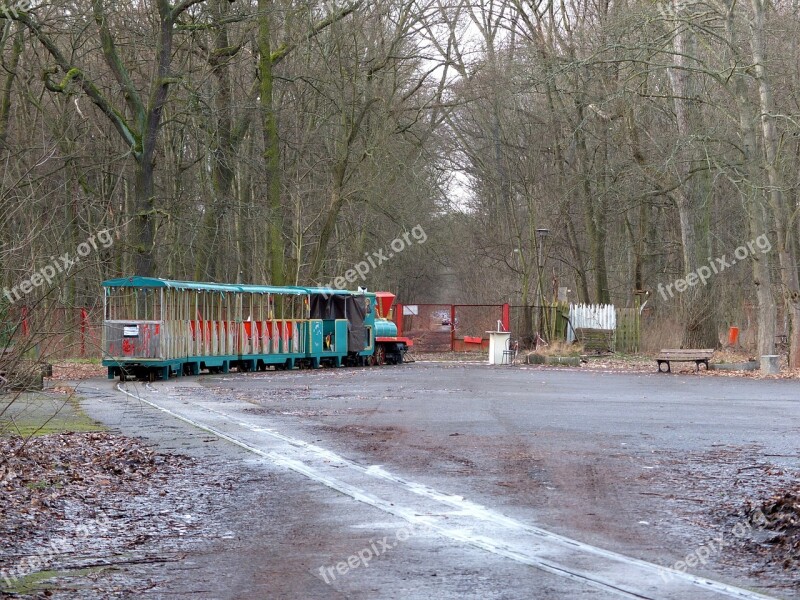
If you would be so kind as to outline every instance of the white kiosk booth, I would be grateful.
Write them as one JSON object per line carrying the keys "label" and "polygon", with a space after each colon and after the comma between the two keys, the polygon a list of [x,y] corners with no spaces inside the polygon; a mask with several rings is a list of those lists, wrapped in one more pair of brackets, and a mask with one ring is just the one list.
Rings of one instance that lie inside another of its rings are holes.
{"label": "white kiosk booth", "polygon": [[511,333],[504,331],[488,331],[489,339],[489,365],[495,365],[510,364],[511,361],[506,359],[504,352],[508,350],[510,341]]}

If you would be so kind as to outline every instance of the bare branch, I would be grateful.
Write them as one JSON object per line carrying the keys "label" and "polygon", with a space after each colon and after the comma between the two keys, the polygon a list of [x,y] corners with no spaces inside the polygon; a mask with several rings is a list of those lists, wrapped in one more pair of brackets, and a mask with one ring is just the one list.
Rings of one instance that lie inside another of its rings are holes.
{"label": "bare branch", "polygon": [[[357,0],[357,1],[333,13],[324,19],[318,21],[304,37],[302,41],[308,41],[312,39],[331,25],[343,19],[356,10],[363,4],[363,0]],[[273,65],[277,64],[288,54],[297,47],[297,42],[288,42],[283,44],[271,54],[271,60]]]}

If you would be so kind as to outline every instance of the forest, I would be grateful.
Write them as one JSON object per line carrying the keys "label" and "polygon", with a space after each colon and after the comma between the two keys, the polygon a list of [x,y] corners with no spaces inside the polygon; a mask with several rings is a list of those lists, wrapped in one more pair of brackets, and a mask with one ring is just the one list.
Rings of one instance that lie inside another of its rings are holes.
{"label": "forest", "polygon": [[0,0],[0,164],[0,271],[3,311],[38,299],[69,307],[92,306],[100,299],[100,280],[136,274],[186,280],[325,286],[360,264],[370,264],[351,286],[393,290],[403,302],[506,303],[522,307],[549,302],[562,290],[569,301],[646,308],[656,322],[671,325],[685,347],[716,348],[730,323],[750,330],[754,352],[773,355],[777,338],[787,336],[792,366],[800,368],[800,222],[800,4],[759,0],[482,0],[327,0],[138,0]]}

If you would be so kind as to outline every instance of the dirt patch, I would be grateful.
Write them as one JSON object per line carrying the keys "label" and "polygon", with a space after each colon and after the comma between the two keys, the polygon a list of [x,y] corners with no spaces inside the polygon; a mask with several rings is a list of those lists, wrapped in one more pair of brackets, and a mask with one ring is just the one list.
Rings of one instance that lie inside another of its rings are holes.
{"label": "dirt patch", "polygon": [[793,489],[780,491],[753,509],[746,507],[748,523],[754,528],[755,533],[752,540],[751,549],[754,553],[765,555],[764,558],[771,562],[772,554],[777,553],[785,557],[781,564],[784,569],[793,570],[800,568],[800,484]]}
{"label": "dirt patch", "polygon": [[83,380],[100,377],[107,375],[107,368],[98,363],[89,361],[85,362],[77,361],[58,361],[53,364],[53,375],[51,379],[55,381],[66,381]]}
{"label": "dirt patch", "polygon": [[351,416],[356,415],[360,416],[370,414],[375,411],[363,409],[330,409],[308,410],[295,409],[291,410],[283,408],[266,408],[257,407],[245,409],[243,413],[262,416],[280,416],[303,417],[321,417],[346,415]]}
{"label": "dirt patch", "polygon": [[[725,545],[720,549],[710,546],[712,551],[700,571],[728,574],[733,580],[742,573],[764,582],[780,597],[795,598],[800,590],[791,570],[797,568],[798,495],[771,494],[770,490],[787,489],[798,477],[766,460],[753,460],[763,452],[756,446],[737,447],[721,445],[701,453],[665,452],[642,456],[623,451],[613,440],[583,445],[575,440],[568,442],[560,432],[538,431],[534,435],[537,441],[451,432],[434,435],[410,433],[398,428],[345,425],[317,427],[321,430],[358,441],[355,447],[369,456],[369,461],[403,470],[419,470],[460,477],[469,477],[475,489],[509,508],[524,506],[534,508],[544,523],[558,531],[558,523],[565,520],[588,541],[612,548],[641,546],[645,557],[667,566],[697,552],[704,553],[709,541],[724,535]],[[753,526],[747,537],[732,534],[756,507],[772,516],[769,527]],[[646,554],[667,546],[672,557],[659,559]],[[646,539],[659,539],[651,549]],[[570,446],[569,454],[561,449]]]}
{"label": "dirt patch", "polygon": [[[216,385],[206,385],[205,386],[208,391],[217,396],[251,403],[260,406],[269,406],[273,404],[287,400],[307,401],[311,399],[311,392],[309,386],[283,387],[264,387],[258,390],[257,394],[239,391],[231,387],[227,387]],[[190,398],[197,394],[197,390],[190,388],[185,392]]]}
{"label": "dirt patch", "polygon": [[[744,572],[754,577],[764,577],[775,584],[773,589],[782,597],[799,597],[800,585],[795,576],[800,562],[800,473],[777,465],[765,459],[754,461],[752,457],[762,455],[758,447],[730,447],[721,445],[706,452],[662,459],[658,475],[650,479],[651,493],[661,495],[673,505],[677,520],[670,525],[675,528],[689,526],[699,528],[700,536],[695,536],[696,548],[690,548],[690,555],[710,549],[708,563],[721,570]],[[715,538],[723,543],[715,545]]]}
{"label": "dirt patch", "polygon": [[137,440],[109,433],[66,433],[26,439],[0,437],[0,594],[24,597],[58,596],[63,593],[71,597],[116,597],[144,591],[158,584],[156,580],[129,581],[123,570],[133,565],[164,563],[180,560],[187,551],[202,539],[218,535],[213,517],[214,496],[232,489],[237,475],[200,472],[187,457],[171,454],[157,454]]}
{"label": "dirt patch", "polygon": [[[408,435],[408,430],[394,426],[376,427],[353,424],[339,426],[334,426],[322,425],[317,427],[322,431],[329,432],[341,435],[347,435],[358,442],[362,442],[362,450],[367,449],[372,452],[379,452],[384,449],[388,449],[388,446],[377,446],[376,443],[386,443],[393,442]],[[369,444],[363,445],[364,440],[369,440]]]}

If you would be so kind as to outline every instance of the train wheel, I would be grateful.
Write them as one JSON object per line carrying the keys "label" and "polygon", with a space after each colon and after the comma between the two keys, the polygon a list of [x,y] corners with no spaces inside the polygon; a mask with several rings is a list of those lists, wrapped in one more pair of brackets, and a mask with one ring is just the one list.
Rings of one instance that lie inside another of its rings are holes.
{"label": "train wheel", "polygon": [[382,365],[386,364],[386,354],[384,346],[377,346],[374,357],[375,363],[377,365]]}

